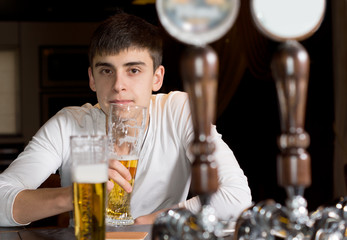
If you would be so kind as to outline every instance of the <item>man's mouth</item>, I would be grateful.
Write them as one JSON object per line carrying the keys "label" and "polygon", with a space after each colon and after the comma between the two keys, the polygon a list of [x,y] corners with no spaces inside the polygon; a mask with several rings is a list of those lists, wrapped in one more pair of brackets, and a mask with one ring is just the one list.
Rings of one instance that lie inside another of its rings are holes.
{"label": "man's mouth", "polygon": [[133,103],[133,100],[113,100],[108,103],[111,103],[124,104],[128,104]]}

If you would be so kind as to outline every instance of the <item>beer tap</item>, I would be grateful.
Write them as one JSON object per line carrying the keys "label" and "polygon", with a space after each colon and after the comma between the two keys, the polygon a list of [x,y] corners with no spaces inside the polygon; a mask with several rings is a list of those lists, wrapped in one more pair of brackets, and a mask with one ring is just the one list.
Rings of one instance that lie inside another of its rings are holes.
{"label": "beer tap", "polygon": [[[282,133],[278,139],[278,145],[281,151],[277,160],[277,170],[278,184],[286,189],[287,194],[286,207],[283,207],[273,201],[264,201],[256,205],[242,214],[236,226],[235,239],[244,238],[253,239],[253,235],[257,235],[257,238],[271,239],[277,235],[284,234],[294,239],[304,239],[310,226],[307,225],[309,219],[307,208],[307,203],[303,195],[305,188],[311,184],[311,170],[310,165],[311,161],[310,156],[306,149],[309,145],[309,135],[304,129],[305,109],[308,81],[309,59],[308,55],[303,46],[296,41],[286,41],[281,45],[275,54],[271,66],[276,83],[276,87],[278,95],[280,111],[281,129]],[[250,236],[245,230],[251,227]]]}
{"label": "beer tap", "polygon": [[305,1],[305,7],[300,0],[281,1],[282,6],[276,5],[279,0],[272,0],[264,1],[252,0],[251,7],[254,21],[260,31],[273,40],[282,42],[274,56],[271,65],[273,76],[275,80],[280,109],[281,133],[278,139],[278,146],[281,151],[277,160],[277,170],[278,184],[286,189],[287,199],[284,207],[270,199],[263,201],[245,210],[239,217],[235,228],[234,239],[274,239],[278,237],[295,240],[306,239],[335,239],[347,239],[347,230],[346,226],[347,216],[346,198],[342,198],[336,203],[332,205],[318,208],[315,212],[309,214],[307,208],[307,202],[303,195],[305,188],[311,184],[311,161],[310,156],[306,149],[309,145],[310,141],[309,135],[304,129],[306,102],[309,73],[309,56],[306,50],[298,41],[307,38],[316,31],[322,20],[325,8],[325,0],[315,0]]}
{"label": "beer tap", "polygon": [[158,236],[161,240],[166,235],[174,238],[183,239],[214,239],[216,230],[221,227],[219,224],[213,208],[209,205],[210,197],[218,188],[218,177],[217,168],[212,154],[213,154],[215,147],[210,138],[210,130],[215,107],[215,99],[217,84],[217,72],[218,60],[215,51],[209,46],[199,47],[191,46],[186,49],[181,62],[182,66],[182,74],[185,90],[188,92],[192,114],[192,118],[195,136],[192,144],[190,150],[194,157],[194,161],[192,165],[191,193],[198,196],[202,206],[198,213],[194,214],[187,210],[183,209],[170,210],[165,214],[159,217],[156,222],[153,229],[153,236]]}
{"label": "beer tap", "polygon": [[219,3],[213,1],[207,2],[199,0],[184,1],[170,0],[157,0],[156,5],[159,17],[164,27],[174,37],[187,45],[181,60],[181,72],[184,88],[189,97],[194,133],[194,139],[190,149],[194,159],[192,166],[191,192],[199,197],[202,206],[199,212],[195,214],[185,209],[175,209],[167,211],[158,217],[154,225],[152,235],[154,239],[215,239],[222,236],[222,230],[225,226],[218,221],[213,207],[209,205],[211,195],[218,190],[218,176],[216,164],[213,157],[215,146],[211,139],[210,133],[211,125],[214,120],[218,77],[218,57],[215,51],[207,44],[223,36],[235,22],[239,9],[239,0],[227,0]]}

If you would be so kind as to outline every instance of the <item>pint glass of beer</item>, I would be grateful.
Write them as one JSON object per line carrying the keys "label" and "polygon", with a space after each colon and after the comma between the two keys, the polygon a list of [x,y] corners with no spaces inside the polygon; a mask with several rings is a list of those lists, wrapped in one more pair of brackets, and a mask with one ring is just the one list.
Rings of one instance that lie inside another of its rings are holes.
{"label": "pint glass of beer", "polygon": [[73,186],[74,223],[75,225],[75,235],[77,240],[105,240],[105,221],[106,199],[106,184],[108,180],[108,140],[106,136],[73,136],[70,138],[71,146],[71,152],[72,166],[71,170]]}
{"label": "pint glass of beer", "polygon": [[[134,187],[134,184],[140,150],[144,139],[145,125],[146,121],[147,111],[145,107],[131,105],[111,104],[110,107],[110,111],[108,119],[108,135],[110,143],[110,160],[118,160],[130,171],[132,178],[129,183]],[[131,193],[129,194],[114,181],[114,187],[108,195],[108,201],[106,209],[106,224],[113,226],[130,225],[134,223],[134,220],[132,216],[130,207]]]}

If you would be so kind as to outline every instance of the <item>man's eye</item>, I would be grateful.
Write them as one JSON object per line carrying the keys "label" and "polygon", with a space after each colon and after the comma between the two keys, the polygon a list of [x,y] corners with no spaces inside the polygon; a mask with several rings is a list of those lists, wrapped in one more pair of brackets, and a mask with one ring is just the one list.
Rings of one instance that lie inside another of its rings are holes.
{"label": "man's eye", "polygon": [[101,72],[103,74],[109,75],[112,74],[112,70],[108,69],[102,69]]}
{"label": "man's eye", "polygon": [[140,72],[140,70],[136,68],[133,68],[128,71],[132,74],[136,74]]}

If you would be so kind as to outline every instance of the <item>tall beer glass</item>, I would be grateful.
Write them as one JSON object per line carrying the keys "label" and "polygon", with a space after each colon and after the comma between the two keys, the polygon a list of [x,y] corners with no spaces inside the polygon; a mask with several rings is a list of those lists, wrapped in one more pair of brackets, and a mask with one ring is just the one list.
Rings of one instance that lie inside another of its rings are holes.
{"label": "tall beer glass", "polygon": [[[133,186],[135,178],[140,150],[144,136],[147,111],[145,107],[117,104],[110,104],[110,112],[108,120],[108,135],[110,142],[110,160],[112,159],[120,161],[130,171],[132,178],[129,183]],[[131,214],[130,203],[131,194],[128,193],[116,183],[114,183],[114,187],[108,195],[108,202],[106,210],[106,223],[111,226],[130,225],[134,223],[134,220]]]}
{"label": "tall beer glass", "polygon": [[108,180],[108,141],[106,136],[73,136],[70,138],[71,146],[71,150],[72,168],[71,168],[73,187],[73,197],[74,213],[75,233],[76,239],[81,240],[105,240],[105,220],[106,198],[106,183]]}

